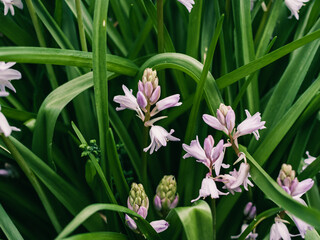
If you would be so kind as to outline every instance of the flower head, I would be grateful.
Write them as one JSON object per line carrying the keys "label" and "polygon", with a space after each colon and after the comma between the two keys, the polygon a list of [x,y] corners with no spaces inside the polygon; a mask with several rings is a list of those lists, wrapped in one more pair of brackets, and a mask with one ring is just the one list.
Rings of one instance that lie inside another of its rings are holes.
{"label": "flower head", "polygon": [[156,194],[154,198],[154,203],[156,210],[160,212],[162,216],[166,216],[171,209],[176,207],[178,203],[179,197],[177,193],[177,186],[175,178],[173,175],[167,175],[169,176],[164,176],[157,187],[156,192]]}
{"label": "flower head", "polygon": [[[5,134],[3,135],[7,137],[10,136],[12,131],[19,131],[21,130],[15,127],[10,126],[6,118],[3,114],[4,113],[0,112],[0,134]],[[0,109],[1,111],[1,107]]]}
{"label": "flower head", "polygon": [[5,87],[6,87],[10,89],[15,92],[16,92],[14,87],[13,86],[10,81],[12,80],[21,79],[21,73],[18,71],[13,69],[9,69],[16,63],[14,62],[10,62],[6,63],[4,62],[0,62],[0,96],[3,97],[8,96],[9,94],[9,93],[5,91]]}
{"label": "flower head", "polygon": [[152,126],[151,126],[149,134],[150,136],[151,142],[149,146],[143,149],[146,153],[150,148],[150,154],[151,154],[155,151],[153,150],[157,151],[161,146],[165,146],[167,145],[167,141],[179,141],[181,140],[171,135],[175,132],[174,131],[172,128],[168,133],[163,127],[154,125]]}
{"label": "flower head", "polygon": [[270,240],[279,240],[281,239],[286,240],[290,240],[292,235],[289,232],[286,226],[280,218],[275,218],[275,222],[272,226],[270,232]]}
{"label": "flower head", "polygon": [[22,4],[21,0],[0,0],[4,5],[4,15],[8,15],[7,14],[10,8],[10,11],[13,16],[14,14],[14,9],[13,5],[14,5],[19,8],[22,9],[23,9],[23,2]]}
{"label": "flower head", "polygon": [[193,7],[193,4],[195,4],[194,0],[177,0],[184,5],[187,9],[189,12],[190,13]]}
{"label": "flower head", "polygon": [[299,20],[299,14],[298,14],[301,7],[305,5],[304,3],[310,1],[308,0],[285,0],[285,3],[288,8],[291,12],[291,14],[290,19],[293,16],[295,16],[296,19]]}
{"label": "flower head", "polygon": [[209,196],[213,199],[214,198],[219,198],[219,195],[226,195],[229,193],[225,193],[218,190],[215,183],[214,179],[210,177],[207,177],[202,180],[201,188],[199,191],[199,196],[195,199],[190,202],[193,202],[198,200],[202,197],[203,198],[207,198],[205,197]]}

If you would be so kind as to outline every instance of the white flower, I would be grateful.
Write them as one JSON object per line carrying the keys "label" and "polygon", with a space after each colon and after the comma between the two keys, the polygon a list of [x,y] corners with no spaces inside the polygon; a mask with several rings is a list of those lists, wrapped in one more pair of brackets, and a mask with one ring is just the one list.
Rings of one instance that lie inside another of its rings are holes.
{"label": "white flower", "polygon": [[122,95],[118,95],[114,97],[113,101],[120,104],[120,107],[117,107],[116,110],[118,111],[122,110],[127,109],[135,110],[137,112],[137,116],[143,121],[144,121],[144,115],[137,101],[136,97],[132,94],[132,90],[130,90],[124,85],[122,85],[123,90],[125,94],[124,96]]}
{"label": "white flower", "polygon": [[[235,236],[231,236],[231,239],[238,239],[246,229],[249,225],[245,223],[241,226],[241,232],[240,234]],[[245,239],[255,240],[258,236],[258,235],[259,234],[250,232],[246,237]]]}
{"label": "white flower", "polygon": [[19,131],[21,130],[15,127],[10,126],[5,116],[0,112],[0,134],[3,133],[6,137],[10,136],[12,131]]}
{"label": "white flower", "polygon": [[177,0],[184,5],[187,9],[189,12],[190,13],[193,7],[193,4],[195,4],[194,0]]}
{"label": "white flower", "polygon": [[292,235],[289,232],[286,226],[281,220],[282,219],[278,220],[276,217],[275,223],[272,226],[270,232],[270,240],[279,240],[281,239],[286,240],[290,240]]}
{"label": "white flower", "polygon": [[213,178],[207,177],[202,180],[201,190],[200,188],[199,192],[199,196],[195,199],[190,202],[193,202],[199,200],[202,196],[202,198],[206,198],[207,196],[211,196],[212,200],[214,198],[219,198],[219,195],[226,195],[229,193],[224,193],[218,190],[216,186],[215,181],[214,182]]}
{"label": "white flower", "polygon": [[150,132],[149,133],[151,141],[150,145],[148,147],[144,148],[145,153],[146,152],[150,149],[150,154],[151,154],[155,151],[153,150],[157,151],[161,146],[165,146],[167,145],[167,141],[179,141],[181,140],[171,135],[174,131],[172,128],[168,133],[163,127],[159,126],[151,126]]}
{"label": "white flower", "polygon": [[308,152],[307,150],[306,155],[309,157],[304,160],[304,161],[306,165],[305,164],[302,168],[302,170],[306,170],[304,169],[309,165],[315,160],[316,160],[316,157],[311,156],[309,153],[309,150]]}
{"label": "white flower", "polygon": [[16,63],[14,62],[10,62],[6,63],[2,61],[0,61],[0,97],[4,97],[9,95],[9,93],[5,91],[5,87],[9,88],[10,89],[15,92],[16,92],[14,87],[13,86],[10,81],[12,80],[21,79],[21,73],[18,71],[13,69],[9,69]]}
{"label": "white flower", "polygon": [[288,8],[291,12],[291,14],[290,18],[294,15],[297,20],[299,20],[299,16],[298,13],[301,7],[305,5],[304,3],[310,1],[308,0],[285,0],[285,3]]}
{"label": "white flower", "polygon": [[10,11],[13,16],[14,14],[14,10],[13,5],[14,5],[19,8],[22,9],[23,9],[23,2],[22,4],[21,0],[0,0],[4,5],[4,15],[8,15],[7,14],[10,8]]}

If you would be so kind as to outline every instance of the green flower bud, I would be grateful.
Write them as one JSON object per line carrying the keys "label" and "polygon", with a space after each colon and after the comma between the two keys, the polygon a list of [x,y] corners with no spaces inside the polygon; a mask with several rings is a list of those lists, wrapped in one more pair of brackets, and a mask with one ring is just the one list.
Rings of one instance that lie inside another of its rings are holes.
{"label": "green flower bud", "polygon": [[129,208],[138,213],[141,215],[140,212],[142,206],[144,209],[142,216],[143,214],[145,219],[149,206],[149,200],[145,192],[143,185],[141,184],[132,183],[130,192],[129,193],[128,201],[127,203]]}
{"label": "green flower bud", "polygon": [[171,209],[177,206],[179,197],[177,193],[177,186],[175,178],[173,175],[167,175],[169,176],[164,176],[160,182],[157,188],[155,197],[154,198],[154,204],[156,209],[159,213],[162,216],[166,216]]}
{"label": "green flower bud", "polygon": [[158,79],[156,70],[153,71],[151,68],[146,68],[144,71],[142,78],[142,82],[144,83],[149,82],[151,82],[154,89],[158,86]]}

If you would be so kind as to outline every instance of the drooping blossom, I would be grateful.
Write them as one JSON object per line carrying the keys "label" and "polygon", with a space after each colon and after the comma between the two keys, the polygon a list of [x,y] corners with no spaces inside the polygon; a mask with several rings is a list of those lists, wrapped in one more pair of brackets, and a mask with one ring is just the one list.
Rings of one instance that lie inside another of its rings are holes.
{"label": "drooping blossom", "polygon": [[15,92],[16,92],[15,88],[14,87],[11,83],[10,81],[13,80],[21,79],[21,73],[18,71],[14,69],[10,69],[14,64],[15,66],[15,62],[10,62],[6,63],[2,61],[0,61],[0,97],[5,97],[9,95],[9,94],[10,93],[6,92],[5,87],[6,87],[10,89]]}
{"label": "drooping blossom", "polygon": [[119,95],[114,97],[113,101],[119,103],[121,107],[117,107],[116,110],[118,111],[126,109],[130,109],[136,111],[137,113],[137,115],[143,122],[145,117],[142,111],[141,110],[136,98],[132,93],[132,90],[130,90],[124,85],[122,85],[122,88],[125,94],[123,97],[123,95]]}
{"label": "drooping blossom", "polygon": [[[241,230],[240,234],[239,234],[235,236],[231,236],[231,239],[238,239],[246,229],[249,225],[245,223],[241,226]],[[255,233],[250,232],[246,237],[245,239],[248,240],[254,240],[259,236],[257,235],[259,234]]]}
{"label": "drooping blossom", "polygon": [[308,152],[307,150],[306,155],[309,157],[305,159],[304,162],[306,165],[303,166],[302,169],[303,170],[315,160],[316,160],[316,157],[311,156],[309,153],[309,150]]}
{"label": "drooping blossom", "polygon": [[222,188],[228,189],[233,195],[235,191],[236,192],[240,192],[242,191],[240,187],[242,185],[243,185],[245,190],[248,191],[248,185],[252,187],[253,186],[252,182],[248,179],[250,176],[249,169],[250,171],[250,166],[247,162],[242,162],[240,166],[238,171],[235,169],[228,174],[220,175],[218,180],[224,183],[224,187]]}
{"label": "drooping blossom", "polygon": [[308,0],[285,0],[285,3],[287,7],[291,12],[291,14],[290,19],[293,16],[295,16],[296,19],[299,20],[299,14],[298,14],[301,7],[305,5],[304,3],[310,1]]}
{"label": "drooping blossom", "polygon": [[[134,211],[144,218],[144,219],[147,217],[149,205],[149,200],[146,194],[142,184],[139,184],[133,183],[130,190],[128,200],[127,199],[127,204],[128,208]],[[160,220],[156,221],[150,222],[150,224],[155,230],[157,233],[164,231],[169,227],[169,223],[164,220]],[[134,220],[126,214],[125,216],[125,220],[128,227],[132,230],[137,233],[141,233],[140,232]]]}
{"label": "drooping blossom", "polygon": [[150,114],[151,117],[155,115],[161,111],[172,107],[179,106],[183,103],[179,102],[180,96],[179,94],[175,94],[175,95],[170,96],[163,99],[157,102],[155,108],[154,107]]}
{"label": "drooping blossom", "polygon": [[199,191],[199,196],[195,199],[190,202],[194,202],[200,199],[201,198],[205,199],[208,195],[209,196],[213,199],[214,198],[219,198],[219,195],[226,195],[229,193],[225,193],[218,190],[214,180],[210,177],[207,177],[202,180],[201,188]]}
{"label": "drooping blossom", "polygon": [[277,217],[275,218],[275,222],[272,226],[270,232],[270,240],[278,240],[282,239],[285,240],[290,240],[291,238],[292,237],[297,235],[291,235],[288,230],[287,226],[285,225],[283,220]]}
{"label": "drooping blossom", "polygon": [[149,146],[145,148],[144,149],[145,152],[149,151],[150,148],[150,154],[151,154],[155,151],[157,151],[160,147],[165,146],[166,146],[168,141],[179,141],[181,140],[171,135],[175,132],[174,131],[172,128],[168,133],[163,127],[154,125],[152,126],[151,126],[149,134],[150,136],[151,142]]}
{"label": "drooping blossom", "polygon": [[193,4],[195,4],[194,0],[177,0],[184,5],[187,9],[189,12],[190,13],[193,7]]}
{"label": "drooping blossom", "polygon": [[10,8],[11,15],[12,14],[13,16],[15,12],[14,11],[14,7],[12,6],[15,6],[19,8],[19,9],[23,9],[23,2],[22,4],[21,0],[0,0],[4,5],[4,15],[8,15],[7,14]]}
{"label": "drooping blossom", "polygon": [[[10,126],[6,118],[3,114],[4,113],[0,112],[0,134],[5,134],[3,135],[7,137],[10,136],[12,131],[19,131],[21,130],[15,127],[11,126]],[[1,111],[1,106],[0,109]]]}

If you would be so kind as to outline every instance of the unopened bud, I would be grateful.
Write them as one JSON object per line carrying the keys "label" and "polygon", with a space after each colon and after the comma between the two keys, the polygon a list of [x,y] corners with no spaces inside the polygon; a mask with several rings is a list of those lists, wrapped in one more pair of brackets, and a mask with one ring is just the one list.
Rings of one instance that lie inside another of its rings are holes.
{"label": "unopened bud", "polygon": [[227,106],[222,103],[221,103],[219,107],[220,112],[224,115],[224,118],[226,116],[228,112],[231,108],[230,106]]}
{"label": "unopened bud", "polygon": [[156,70],[152,70],[151,68],[146,68],[144,71],[142,78],[142,82],[144,82],[142,83],[151,82],[154,89],[158,86],[158,79]]}
{"label": "unopened bud", "polygon": [[141,214],[143,215],[139,214],[145,218],[147,216],[147,212],[149,207],[149,200],[146,194],[142,184],[140,184],[132,183],[131,189],[129,193],[129,196],[127,201],[128,207],[129,208],[134,211],[138,213],[143,213]]}

